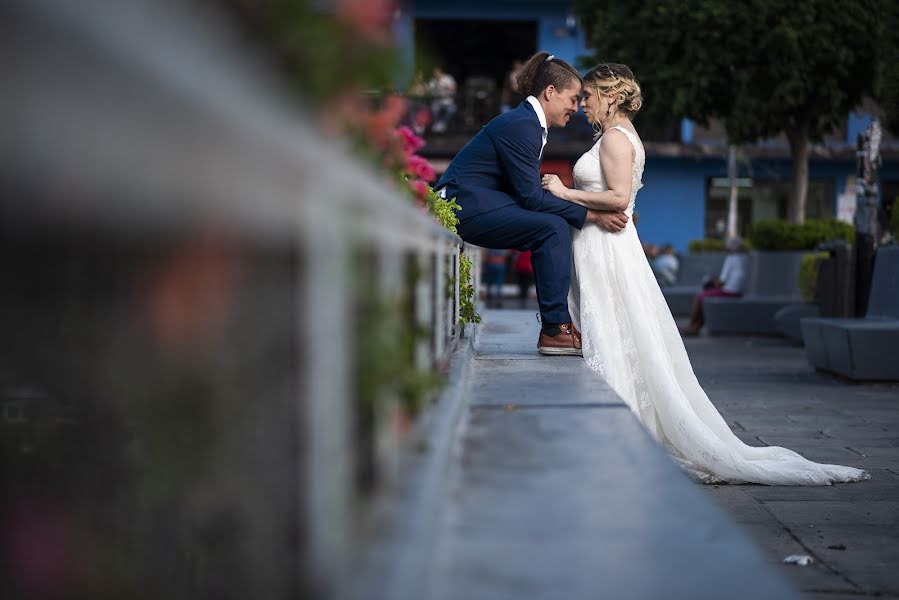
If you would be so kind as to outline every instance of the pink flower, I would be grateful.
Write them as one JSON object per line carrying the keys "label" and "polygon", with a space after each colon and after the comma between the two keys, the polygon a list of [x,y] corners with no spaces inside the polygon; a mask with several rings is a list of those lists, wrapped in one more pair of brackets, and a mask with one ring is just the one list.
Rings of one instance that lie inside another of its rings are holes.
{"label": "pink flower", "polygon": [[436,173],[434,169],[427,160],[417,155],[413,154],[407,157],[406,171],[411,174],[425,181],[430,182],[436,180]]}
{"label": "pink flower", "polygon": [[410,186],[415,193],[420,203],[424,203],[427,196],[429,190],[429,186],[424,181],[418,180],[413,180],[408,182]]}
{"label": "pink flower", "polygon": [[392,0],[336,0],[336,15],[338,19],[367,40],[382,44],[390,42],[391,27],[397,4]]}
{"label": "pink flower", "polygon": [[412,122],[415,129],[417,131],[423,132],[428,126],[430,126],[433,120],[430,110],[425,107],[420,107],[412,114]]}
{"label": "pink flower", "polygon": [[407,102],[404,98],[397,96],[389,96],[379,111],[367,115],[367,133],[370,140],[380,149],[385,149],[390,143],[397,125],[404,116],[407,109]]}
{"label": "pink flower", "polygon": [[422,148],[425,144],[424,140],[418,136],[407,126],[401,126],[395,130],[401,142],[403,149],[406,154],[411,154]]}

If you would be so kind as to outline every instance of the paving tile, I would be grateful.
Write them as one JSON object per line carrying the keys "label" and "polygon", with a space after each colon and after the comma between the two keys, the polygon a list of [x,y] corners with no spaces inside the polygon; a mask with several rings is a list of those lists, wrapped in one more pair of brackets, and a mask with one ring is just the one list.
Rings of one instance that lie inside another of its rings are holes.
{"label": "paving tile", "polygon": [[[812,552],[820,561],[813,567],[783,567],[779,568],[811,598],[857,598],[870,595],[899,598],[899,557],[891,548],[899,547],[895,521],[899,512],[899,453],[896,446],[899,429],[899,384],[858,384],[809,370],[803,350],[773,339],[763,344],[753,341],[752,360],[743,374],[734,368],[735,358],[745,348],[740,338],[704,338],[702,344],[687,344],[693,363],[703,364],[698,376],[721,412],[729,423],[739,422],[745,430],[736,432],[743,440],[754,445],[753,439],[790,448],[815,461],[849,465],[869,469],[873,479],[864,482],[820,487],[733,486],[707,490],[731,516],[748,530],[769,558],[794,551]],[[759,503],[780,525],[772,525],[741,493]],[[828,548],[843,545],[846,550]]]}

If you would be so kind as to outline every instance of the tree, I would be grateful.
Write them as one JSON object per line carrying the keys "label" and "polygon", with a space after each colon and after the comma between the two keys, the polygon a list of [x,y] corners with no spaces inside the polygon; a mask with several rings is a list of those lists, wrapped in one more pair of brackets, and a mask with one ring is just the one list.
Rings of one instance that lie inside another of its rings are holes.
{"label": "tree", "polygon": [[878,78],[876,93],[876,99],[885,113],[884,125],[895,136],[899,136],[899,4],[893,3],[886,3],[881,16],[879,38],[880,44]]}
{"label": "tree", "polygon": [[799,3],[788,0],[642,0],[627,3],[602,0],[575,0],[575,7],[595,52],[586,63],[606,61],[629,64],[645,90],[647,109],[653,117],[665,113],[707,124],[712,119],[723,120],[730,143],[750,143],[784,133],[789,143],[793,169],[788,219],[799,224],[804,220],[808,180],[809,146],[842,123],[850,111],[875,90],[880,32],[878,16],[883,0],[808,0]]}

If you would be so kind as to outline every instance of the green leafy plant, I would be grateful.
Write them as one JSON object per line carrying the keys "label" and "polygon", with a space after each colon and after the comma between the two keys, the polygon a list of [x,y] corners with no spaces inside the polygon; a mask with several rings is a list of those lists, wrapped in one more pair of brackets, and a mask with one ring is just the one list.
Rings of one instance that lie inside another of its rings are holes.
{"label": "green leafy plant", "polygon": [[724,239],[712,238],[704,238],[706,239],[692,240],[688,243],[688,250],[691,252],[713,252],[726,251]]}
{"label": "green leafy plant", "polygon": [[855,236],[855,230],[853,225],[834,219],[808,219],[800,228],[806,240],[807,247],[813,248],[819,243],[831,240],[843,240],[850,243],[854,242]]}
{"label": "green leafy plant", "polygon": [[276,59],[274,63],[284,71],[289,81],[304,100],[325,112],[345,110],[349,98],[362,90],[382,90],[390,87],[400,66],[400,56],[391,34],[393,7],[389,0],[372,0],[368,2],[336,2],[331,9],[323,10],[324,4],[313,0],[217,0],[243,24],[250,36]]}
{"label": "green leafy plant", "polygon": [[822,242],[835,239],[842,239],[851,243],[854,239],[854,226],[834,219],[825,220],[815,219],[810,219],[803,224],[790,223],[783,220],[764,220],[751,224],[747,229],[747,237],[754,248],[760,250],[801,250],[812,249]]}
{"label": "green leafy plant", "polygon": [[440,197],[433,189],[429,187],[427,193],[425,203],[432,215],[449,231],[453,233],[457,233],[458,218],[455,213],[461,209],[454,198],[446,199]]}
{"label": "green leafy plant", "polygon": [[[460,320],[463,326],[469,323],[481,323],[481,318],[474,306],[474,289],[471,272],[472,266],[471,260],[462,252],[460,256],[460,273],[459,277],[460,297]],[[426,202],[430,211],[445,228],[453,233],[457,233],[457,226],[459,221],[455,213],[461,209],[454,198],[446,199],[442,198],[429,188]],[[452,296],[452,287],[449,292]]]}
{"label": "green leafy plant", "polygon": [[373,415],[378,411],[383,411],[383,403],[396,397],[411,416],[417,414],[442,381],[442,376],[438,373],[416,367],[415,348],[420,342],[429,340],[430,330],[416,324],[408,325],[413,319],[413,290],[422,274],[413,261],[407,264],[404,284],[396,293],[376,292],[377,283],[373,275],[375,271],[370,261],[375,252],[359,250],[353,263],[355,272],[353,296],[357,321],[354,325],[358,332],[354,362],[357,386],[356,395],[360,413]]}
{"label": "green leafy plant", "polygon": [[828,258],[828,253],[810,253],[803,256],[800,263],[800,268],[798,276],[798,283],[803,299],[807,303],[815,303],[817,295],[817,281],[818,269],[820,261]]}
{"label": "green leafy plant", "polygon": [[607,0],[575,0],[572,7],[587,35],[587,46],[594,49],[581,63],[586,68],[605,61],[623,62],[632,68],[643,89],[649,92],[640,118],[687,117],[705,125],[713,118],[721,122],[731,143],[749,143],[784,133],[790,145],[792,183],[787,214],[792,222],[802,222],[805,216],[810,145],[841,125],[850,111],[875,90],[881,68],[880,104],[893,116],[899,91],[895,44],[899,10],[891,3],[862,0],[822,0],[793,4],[778,0],[735,2],[727,0],[658,0],[638,2],[614,2]]}
{"label": "green leafy plant", "polygon": [[[704,238],[706,239],[691,240],[688,245],[688,250],[691,252],[726,252],[726,240],[718,238]],[[744,239],[741,242],[740,251],[746,251],[752,249],[752,247],[748,240]]]}
{"label": "green leafy plant", "polygon": [[460,289],[460,298],[459,302],[460,314],[460,321],[463,327],[469,323],[481,323],[481,317],[475,310],[473,302],[474,292],[471,275],[472,262],[464,253],[460,253],[460,279],[459,283]]}

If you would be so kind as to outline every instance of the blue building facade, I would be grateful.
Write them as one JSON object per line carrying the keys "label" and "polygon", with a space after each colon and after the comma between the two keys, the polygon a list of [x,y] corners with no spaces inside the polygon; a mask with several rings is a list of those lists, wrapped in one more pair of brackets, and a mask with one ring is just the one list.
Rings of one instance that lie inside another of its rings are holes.
{"label": "blue building facade", "polygon": [[[726,207],[727,148],[722,145],[720,158],[668,157],[648,154],[643,180],[644,188],[638,193],[636,210],[639,214],[638,231],[642,241],[661,244],[670,243],[680,251],[685,251],[691,240],[722,236]],[[775,159],[751,159],[748,165],[741,165],[740,180],[751,180],[753,187],[739,189],[740,226],[763,219],[783,217],[780,206],[785,200],[791,181],[791,163],[788,157]],[[813,217],[840,217],[840,196],[850,192],[849,200],[854,201],[854,184],[856,165],[854,159],[810,159],[809,170],[810,186],[807,211]],[[884,162],[880,170],[881,194],[882,202],[899,198],[899,161],[894,158]],[[776,189],[774,202],[762,203],[753,190],[767,190]],[[821,200],[816,205],[816,191]]]}
{"label": "blue building facade", "polygon": [[[415,73],[436,62],[457,79],[462,89],[471,76],[491,77],[497,83],[497,94],[514,59],[525,59],[535,51],[546,50],[580,68],[581,58],[591,52],[571,10],[571,0],[500,0],[488,1],[460,0],[450,3],[434,0],[418,0],[397,13],[395,34],[407,66],[404,81],[411,81]],[[723,235],[726,210],[727,144],[721,131],[703,129],[684,119],[673,139],[655,140],[651,134],[643,137],[647,152],[644,186],[637,197],[638,231],[644,243],[670,244],[683,253],[691,240]],[[811,150],[807,217],[847,217],[854,188],[856,138],[872,121],[871,114],[863,112],[849,114],[841,130]],[[759,219],[785,217],[791,177],[789,150],[784,140],[770,140],[741,150],[738,222],[741,229]],[[570,167],[593,143],[583,118],[563,130],[553,130],[545,153],[548,170],[560,168],[570,174]],[[883,204],[890,204],[899,194],[899,142],[885,135],[880,176]],[[424,134],[428,144],[424,152],[440,171],[474,132],[470,129],[439,136]],[[639,116],[635,124],[640,132]]]}
{"label": "blue building facade", "polygon": [[[519,58],[525,58],[536,51],[546,49],[576,67],[579,58],[588,52],[584,32],[579,28],[571,10],[571,0],[542,0],[538,1],[520,0],[494,0],[490,1],[464,0],[449,2],[438,0],[415,0],[397,13],[395,35],[407,69],[403,81],[411,81],[414,72],[416,59],[416,45],[427,45],[428,29],[422,31],[420,25],[437,22],[454,23],[465,21],[484,24],[487,32],[496,40],[501,41],[510,24],[530,24],[533,30],[532,40],[517,47],[501,49]],[[458,47],[463,42],[459,38],[465,31],[459,32],[456,38],[451,30],[447,38],[456,40],[453,45],[435,50],[458,59]],[[489,40],[482,40],[485,49],[478,57],[482,60],[489,60],[498,50],[490,47]]]}

